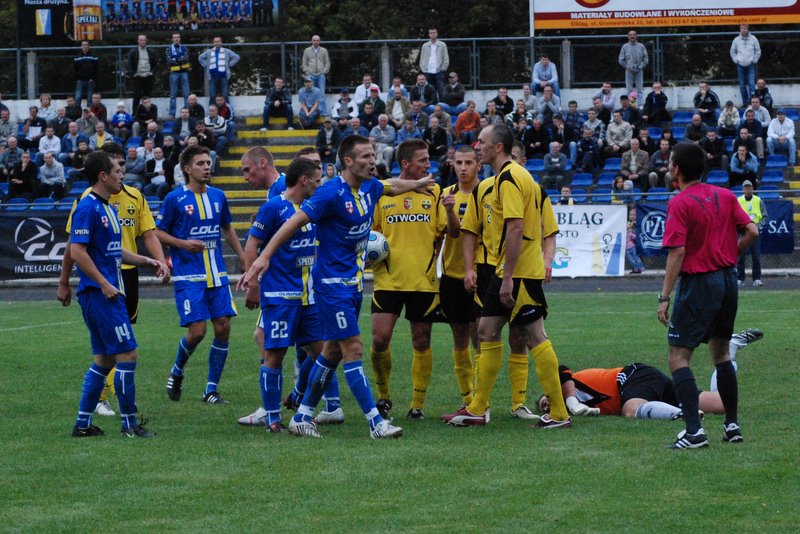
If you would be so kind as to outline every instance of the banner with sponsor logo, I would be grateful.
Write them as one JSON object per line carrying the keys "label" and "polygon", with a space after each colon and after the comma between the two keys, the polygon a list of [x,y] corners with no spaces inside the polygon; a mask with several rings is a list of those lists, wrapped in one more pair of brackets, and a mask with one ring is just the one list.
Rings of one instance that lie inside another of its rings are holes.
{"label": "banner with sponsor logo", "polygon": [[[791,254],[794,250],[794,231],[793,208],[792,202],[785,200],[765,201],[769,216],[767,222],[761,230],[761,253],[772,253]],[[640,254],[650,256],[667,254],[668,250],[662,248],[662,242],[666,218],[667,203],[638,203],[637,208],[637,243]]]}
{"label": "banner with sponsor logo", "polygon": [[577,29],[623,27],[630,28],[672,26],[697,26],[751,24],[783,24],[800,22],[800,0],[672,0],[668,2],[654,0],[533,0],[532,20],[535,30],[558,29]]}
{"label": "banner with sponsor logo", "polygon": [[624,271],[627,213],[627,207],[619,205],[555,205],[554,209],[559,229],[556,244],[556,250],[552,264],[553,276],[562,277],[614,276],[622,276]]}
{"label": "banner with sponsor logo", "polygon": [[61,270],[61,262],[67,245],[68,237],[65,229],[69,212],[56,210],[40,211],[29,210],[24,212],[0,212],[0,280],[59,277]]}

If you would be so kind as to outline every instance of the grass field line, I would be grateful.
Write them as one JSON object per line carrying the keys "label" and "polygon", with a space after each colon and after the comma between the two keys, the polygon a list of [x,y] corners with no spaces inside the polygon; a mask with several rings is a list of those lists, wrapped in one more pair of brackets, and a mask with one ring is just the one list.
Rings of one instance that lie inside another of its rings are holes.
{"label": "grass field line", "polygon": [[84,321],[63,321],[61,322],[47,323],[31,325],[27,325],[18,327],[4,328],[0,328],[0,333],[26,330],[39,328],[46,327],[44,328],[50,327],[67,325],[78,324]]}

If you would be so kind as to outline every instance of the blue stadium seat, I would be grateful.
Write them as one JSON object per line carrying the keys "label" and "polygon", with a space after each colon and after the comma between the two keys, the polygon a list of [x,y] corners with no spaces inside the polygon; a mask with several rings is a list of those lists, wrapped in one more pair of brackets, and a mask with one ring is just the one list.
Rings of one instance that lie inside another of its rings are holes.
{"label": "blue stadium seat", "polygon": [[530,173],[537,172],[544,172],[544,163],[543,159],[528,159],[526,162],[525,167]]}
{"label": "blue stadium seat", "polygon": [[633,196],[633,202],[637,202],[641,200],[642,196],[642,192],[640,188],[638,188],[634,187],[631,191],[631,192]]}
{"label": "blue stadium seat", "polygon": [[739,185],[732,187],[731,190],[737,197],[742,195],[743,193],[743,187],[740,185]]}
{"label": "blue stadium seat", "polygon": [[0,185],[0,193],[4,196],[8,194],[9,190],[9,183],[7,182],[1,182]]}
{"label": "blue stadium seat", "polygon": [[707,179],[707,183],[711,185],[723,186],[727,186],[729,178],[727,171],[723,170],[713,170],[708,173]]}
{"label": "blue stadium seat", "polygon": [[781,198],[778,186],[772,185],[764,185],[760,186],[756,193],[762,200],[776,200]]}
{"label": "blue stadium seat", "polygon": [[557,204],[560,199],[560,191],[553,189],[546,189],[545,191],[548,196],[551,200],[551,204]]}
{"label": "blue stadium seat", "polygon": [[654,187],[649,190],[647,194],[647,202],[669,202],[670,195],[667,189],[663,187]]}
{"label": "blue stadium seat", "polygon": [[34,199],[30,207],[31,210],[37,210],[42,211],[54,209],[56,208],[54,200],[48,197],[42,197]]}
{"label": "blue stadium seat", "polygon": [[619,171],[621,168],[621,158],[608,158],[605,162],[603,169],[605,171]]}
{"label": "blue stadium seat", "polygon": [[69,198],[70,197],[65,197],[58,206],[57,209],[60,211],[72,211],[73,199]]}
{"label": "blue stadium seat", "polygon": [[592,201],[599,204],[602,203],[611,203],[612,199],[611,189],[605,188],[597,188],[593,190],[592,197]]}
{"label": "blue stadium seat", "polygon": [[682,141],[685,137],[685,129],[683,128],[676,128],[672,130],[673,134],[673,138],[678,142]]}
{"label": "blue stadium seat", "polygon": [[571,185],[577,187],[591,187],[593,184],[593,175],[590,173],[576,173],[572,178]]}
{"label": "blue stadium seat", "polygon": [[746,111],[746,107],[743,107],[738,109],[739,117],[740,115],[740,120],[742,120],[744,119],[744,115]]}
{"label": "blue stadium seat", "polygon": [[724,141],[726,145],[726,151],[731,154],[733,150],[734,140],[733,138],[724,138]]}
{"label": "blue stadium seat", "polygon": [[6,211],[23,211],[28,209],[29,205],[28,200],[24,198],[18,198],[13,198],[8,201],[6,207]]}
{"label": "blue stadium seat", "polygon": [[123,142],[121,138],[116,136],[114,137],[113,138],[114,142],[120,145],[123,145]]}
{"label": "blue stadium seat", "polygon": [[783,183],[784,179],[784,171],[781,169],[770,169],[764,171],[761,180],[761,184],[778,184]]}
{"label": "blue stadium seat", "polygon": [[437,174],[439,169],[438,162],[439,161],[431,161],[430,164],[429,172],[433,174]]}
{"label": "blue stadium seat", "polygon": [[572,196],[574,203],[586,203],[587,199],[587,191],[582,188],[572,189]]}
{"label": "blue stadium seat", "polygon": [[598,177],[596,186],[613,186],[613,182],[616,175],[614,172],[602,172]]}
{"label": "blue stadium seat", "polygon": [[658,127],[648,127],[649,137],[652,139],[657,140],[661,139],[662,135],[662,129]]}
{"label": "blue stadium seat", "polygon": [[786,117],[794,122],[797,122],[800,118],[800,113],[797,109],[791,108],[784,108],[786,113]]}
{"label": "blue stadium seat", "polygon": [[782,169],[788,167],[788,160],[786,156],[782,155],[770,155],[766,157],[765,169],[775,169],[773,168]]}
{"label": "blue stadium seat", "polygon": [[80,180],[72,183],[71,191],[72,190],[74,190],[79,189],[81,194],[86,188],[90,187],[89,186],[89,182],[85,180]]}
{"label": "blue stadium seat", "polygon": [[401,170],[398,162],[396,160],[392,165],[390,171],[390,173],[394,176],[399,176],[401,172]]}
{"label": "blue stadium seat", "polygon": [[685,125],[691,123],[692,117],[695,113],[692,111],[676,111],[673,114],[672,123],[674,124],[672,125],[681,124]]}
{"label": "blue stadium seat", "polygon": [[126,148],[131,147],[133,147],[137,148],[140,146],[141,142],[141,136],[133,136],[128,139],[126,144]]}
{"label": "blue stadium seat", "polygon": [[534,180],[537,184],[540,184],[541,182],[540,176],[537,174],[532,174],[532,176]]}
{"label": "blue stadium seat", "polygon": [[175,121],[169,121],[164,123],[164,125],[162,129],[162,134],[166,136],[167,135],[172,135],[173,133]]}

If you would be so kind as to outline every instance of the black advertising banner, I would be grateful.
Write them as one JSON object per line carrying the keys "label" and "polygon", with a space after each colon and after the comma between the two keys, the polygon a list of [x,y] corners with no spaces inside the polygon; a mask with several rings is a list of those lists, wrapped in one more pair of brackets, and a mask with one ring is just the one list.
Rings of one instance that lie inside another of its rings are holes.
{"label": "black advertising banner", "polygon": [[74,21],[73,4],[72,0],[18,0],[18,19],[22,46],[54,46],[71,44],[74,37]]}
{"label": "black advertising banner", "polygon": [[8,280],[59,277],[61,270],[61,262],[69,239],[65,229],[69,212],[61,210],[51,210],[41,211],[29,210],[21,212],[5,211],[0,213],[0,280]]}

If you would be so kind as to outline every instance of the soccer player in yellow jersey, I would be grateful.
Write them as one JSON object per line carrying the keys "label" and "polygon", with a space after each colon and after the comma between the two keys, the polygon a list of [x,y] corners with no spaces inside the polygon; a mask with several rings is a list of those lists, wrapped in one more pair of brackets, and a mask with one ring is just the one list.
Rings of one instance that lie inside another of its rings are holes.
{"label": "soccer player in yellow jersey", "polygon": [[544,319],[547,314],[547,305],[542,286],[543,281],[549,281],[556,234],[558,230],[547,196],[526,170],[511,159],[513,134],[507,126],[499,124],[490,126],[481,131],[476,145],[482,163],[491,165],[495,173],[493,192],[487,196],[491,202],[491,239],[497,255],[497,266],[483,302],[483,310],[478,329],[481,356],[474,398],[470,405],[444,417],[446,421],[455,426],[484,425],[489,421],[487,410],[490,397],[502,359],[503,345],[501,341],[502,327],[508,322],[512,331],[521,337],[532,351],[540,383],[551,404],[550,414],[545,414],[536,425],[542,428],[568,428],[572,423],[561,396],[557,357],[544,331]]}
{"label": "soccer player in yellow jersey", "polygon": [[[150,255],[162,263],[166,263],[161,245],[155,234],[155,223],[149,206],[139,191],[132,187],[123,185],[121,191],[109,197],[109,203],[116,208],[122,232],[122,248],[133,253],[138,253],[136,238],[140,236]],[[137,323],[139,304],[138,269],[135,265],[122,264],[122,275],[126,307],[131,324]],[[71,305],[72,295],[69,280],[74,265],[69,246],[65,250],[56,298],[65,306]],[[106,383],[95,411],[100,415],[111,416],[116,415],[107,399],[114,383],[114,369],[107,376]],[[124,150],[118,143],[106,142],[101,149],[118,162],[124,174],[125,158]],[[72,216],[78,201],[76,200],[69,215],[66,231],[70,233]],[[87,188],[81,195],[81,199],[91,192],[91,188]],[[166,284],[169,280],[170,276],[168,271],[163,280]]]}
{"label": "soccer player in yellow jersey", "polygon": [[[395,197],[381,197],[375,209],[373,229],[385,235],[390,247],[389,258],[374,267],[374,289],[371,309],[372,317],[372,345],[371,356],[378,394],[376,405],[383,417],[387,418],[392,405],[390,396],[391,354],[390,344],[394,327],[404,306],[406,319],[410,320],[413,352],[412,369],[413,392],[408,419],[424,419],[423,406],[432,371],[431,330],[432,322],[441,318],[438,303],[436,261],[445,228],[449,236],[459,237],[459,221],[454,209],[453,195],[443,196],[437,184],[431,195],[411,192]],[[398,180],[419,180],[427,175],[430,164],[427,146],[422,140],[412,139],[399,144],[395,157],[402,170]]]}

